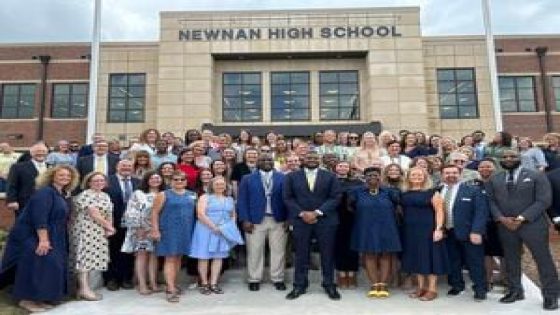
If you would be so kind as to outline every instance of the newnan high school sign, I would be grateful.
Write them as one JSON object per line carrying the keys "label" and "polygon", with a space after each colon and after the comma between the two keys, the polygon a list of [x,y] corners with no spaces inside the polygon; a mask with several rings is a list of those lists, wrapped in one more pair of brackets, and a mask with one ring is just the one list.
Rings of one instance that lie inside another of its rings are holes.
{"label": "newnan high school sign", "polygon": [[403,35],[397,31],[397,27],[393,25],[383,25],[379,26],[369,26],[325,27],[318,29],[308,27],[300,28],[266,28],[212,29],[191,29],[179,30],[179,41],[203,41],[226,40],[252,40],[267,39],[271,40],[292,39],[304,39],[321,38],[325,39],[332,38],[360,38],[383,37],[399,37]]}

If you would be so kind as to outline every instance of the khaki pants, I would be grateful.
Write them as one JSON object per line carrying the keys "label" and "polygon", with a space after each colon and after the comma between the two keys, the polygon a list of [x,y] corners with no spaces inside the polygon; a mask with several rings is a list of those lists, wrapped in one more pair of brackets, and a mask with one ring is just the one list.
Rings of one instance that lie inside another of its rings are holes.
{"label": "khaki pants", "polygon": [[283,222],[277,223],[273,217],[266,215],[261,224],[255,224],[254,229],[252,233],[245,233],[246,237],[247,262],[248,270],[248,281],[251,283],[261,282],[263,278],[265,250],[265,243],[268,237],[270,252],[270,278],[272,282],[284,282],[286,251],[287,232]]}

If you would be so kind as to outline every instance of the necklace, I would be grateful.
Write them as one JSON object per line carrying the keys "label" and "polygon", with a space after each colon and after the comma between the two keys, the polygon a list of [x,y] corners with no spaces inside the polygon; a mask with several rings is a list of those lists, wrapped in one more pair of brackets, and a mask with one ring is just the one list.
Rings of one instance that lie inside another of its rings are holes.
{"label": "necklace", "polygon": [[373,189],[375,190],[369,190],[370,195],[374,196],[378,194],[379,190],[377,189]]}

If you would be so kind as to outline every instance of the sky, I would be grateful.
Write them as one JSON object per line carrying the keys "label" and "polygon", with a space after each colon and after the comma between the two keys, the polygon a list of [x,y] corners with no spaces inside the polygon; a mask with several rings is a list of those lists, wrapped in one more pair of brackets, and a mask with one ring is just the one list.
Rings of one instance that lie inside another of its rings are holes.
{"label": "sky", "polygon": [[[421,26],[423,35],[429,36],[440,35],[460,35],[483,34],[483,26],[481,8],[481,0],[285,0],[279,1],[259,0],[102,0],[102,41],[144,41],[157,40],[159,36],[159,11],[257,10],[321,8],[342,8],[388,6],[421,6]],[[30,42],[62,42],[89,41],[91,37],[93,14],[93,0],[0,0],[0,42],[5,43]],[[491,0],[492,22],[495,34],[560,34],[560,0]]]}

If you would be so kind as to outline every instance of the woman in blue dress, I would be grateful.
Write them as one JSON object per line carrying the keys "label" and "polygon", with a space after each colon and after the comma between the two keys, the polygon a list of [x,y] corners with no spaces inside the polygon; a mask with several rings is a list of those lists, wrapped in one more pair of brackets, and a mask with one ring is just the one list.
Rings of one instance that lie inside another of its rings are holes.
{"label": "woman in blue dress", "polygon": [[186,189],[187,185],[186,176],[182,171],[174,171],[171,182],[171,188],[157,194],[153,202],[151,223],[152,227],[151,236],[157,242],[156,247],[156,255],[165,257],[164,266],[164,274],[167,287],[166,293],[168,302],[174,303],[179,302],[179,296],[181,292],[176,283],[177,275],[181,266],[181,259],[183,255],[188,255],[191,245],[191,239],[194,222],[194,212],[197,197],[195,193]]}
{"label": "woman in blue dress", "polygon": [[354,190],[349,201],[355,213],[354,226],[352,232],[351,249],[362,254],[364,258],[367,275],[372,287],[368,293],[368,297],[389,297],[388,285],[391,269],[391,257],[396,253],[401,251],[401,246],[397,224],[396,211],[396,205],[399,200],[395,190],[380,187],[381,169],[373,167],[364,169],[364,174],[366,181],[366,186]]}
{"label": "woman in blue dress", "polygon": [[402,262],[402,271],[417,275],[417,289],[410,294],[410,298],[418,298],[423,301],[431,301],[437,297],[437,276],[448,274],[448,260],[442,229],[444,221],[443,199],[438,192],[433,190],[430,178],[426,170],[418,167],[410,169],[405,181],[400,200],[403,210],[403,236],[402,243],[403,247]]}
{"label": "woman in blue dress", "polygon": [[[198,267],[201,285],[200,292],[206,295],[213,293],[222,295],[223,291],[218,284],[218,282],[221,271],[223,259],[228,257],[231,249],[236,245],[243,243],[240,232],[237,229],[235,207],[233,198],[226,195],[227,190],[225,178],[220,176],[213,178],[210,182],[208,193],[201,196],[198,202],[197,209],[197,220],[193,234],[191,250],[190,256],[198,259]],[[208,270],[210,263],[210,259],[212,262],[210,268],[210,279],[208,279]]]}
{"label": "woman in blue dress", "polygon": [[0,269],[0,283],[14,282],[12,294],[15,300],[19,300],[19,306],[31,312],[40,312],[52,308],[54,304],[63,300],[68,293],[67,288],[68,262],[67,227],[69,208],[66,198],[78,185],[79,175],[73,167],[68,165],[59,165],[46,171],[38,178],[37,183],[38,190],[34,193],[18,218],[9,236]]}

